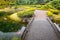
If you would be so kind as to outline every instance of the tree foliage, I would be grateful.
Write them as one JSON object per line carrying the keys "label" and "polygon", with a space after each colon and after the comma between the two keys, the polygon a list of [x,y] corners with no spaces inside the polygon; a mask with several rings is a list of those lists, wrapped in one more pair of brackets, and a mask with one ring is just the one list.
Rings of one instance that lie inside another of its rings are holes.
{"label": "tree foliage", "polygon": [[0,5],[6,5],[12,3],[14,3],[18,0],[0,0]]}
{"label": "tree foliage", "polygon": [[52,2],[52,4],[56,9],[60,9],[60,0],[56,0]]}
{"label": "tree foliage", "polygon": [[38,0],[18,0],[17,3],[20,4],[38,4]]}
{"label": "tree foliage", "polygon": [[0,4],[15,4],[13,3],[22,4],[44,4],[52,0],[1,0],[3,1],[0,0]]}

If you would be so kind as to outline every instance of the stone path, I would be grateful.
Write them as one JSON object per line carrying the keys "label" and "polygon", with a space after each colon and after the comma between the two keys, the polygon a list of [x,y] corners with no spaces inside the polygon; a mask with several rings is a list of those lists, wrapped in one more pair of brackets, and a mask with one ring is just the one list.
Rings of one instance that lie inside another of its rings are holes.
{"label": "stone path", "polygon": [[35,16],[34,20],[31,25],[29,31],[26,36],[24,40],[60,40],[59,38],[54,31],[53,27],[51,25],[48,21],[47,18],[46,11],[36,10],[35,12]]}

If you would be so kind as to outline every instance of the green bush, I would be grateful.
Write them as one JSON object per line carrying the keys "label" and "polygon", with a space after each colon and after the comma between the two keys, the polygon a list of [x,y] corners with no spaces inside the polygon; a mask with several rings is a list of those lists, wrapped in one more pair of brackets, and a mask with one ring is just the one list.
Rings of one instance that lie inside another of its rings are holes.
{"label": "green bush", "polygon": [[41,8],[41,5],[34,5],[31,7]]}
{"label": "green bush", "polygon": [[54,14],[59,14],[59,10],[53,9],[49,9],[49,11],[50,11]]}
{"label": "green bush", "polygon": [[51,5],[45,4],[46,5],[42,5],[41,8],[43,10],[48,10],[49,8],[53,8]]}
{"label": "green bush", "polygon": [[3,11],[0,12],[0,17],[5,15],[5,12]]}
{"label": "green bush", "polygon": [[17,22],[14,21],[9,19],[10,18],[3,17],[5,18],[0,18],[0,31],[7,32],[14,32],[18,31],[21,27],[22,26],[21,23]]}
{"label": "green bush", "polygon": [[28,18],[33,16],[33,11],[27,11],[29,12],[25,12],[24,15],[25,17],[29,17]]}
{"label": "green bush", "polygon": [[53,17],[53,22],[58,23],[56,24],[60,24],[60,17],[59,10],[54,9],[56,10],[53,9],[49,9],[49,12],[48,10],[47,14],[49,17]]}
{"label": "green bush", "polygon": [[0,17],[6,16],[12,14],[11,12],[0,11]]}
{"label": "green bush", "polygon": [[56,23],[60,24],[60,15],[56,15],[52,17],[54,18],[53,19]]}
{"label": "green bush", "polygon": [[17,13],[17,14],[20,18],[27,17],[27,18],[32,17],[34,13],[32,12],[34,11],[26,11],[28,12]]}
{"label": "green bush", "polygon": [[53,15],[53,13],[49,11],[48,10],[47,15],[50,17],[54,16]]}

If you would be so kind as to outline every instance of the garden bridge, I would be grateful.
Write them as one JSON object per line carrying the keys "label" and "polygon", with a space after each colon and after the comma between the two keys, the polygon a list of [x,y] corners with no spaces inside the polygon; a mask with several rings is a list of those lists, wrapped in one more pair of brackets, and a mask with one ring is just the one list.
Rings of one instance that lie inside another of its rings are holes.
{"label": "garden bridge", "polygon": [[33,22],[31,24],[28,32],[27,35],[26,35],[24,40],[60,40],[60,38],[56,33],[53,27],[49,22],[47,19],[48,18],[46,14],[46,11],[38,10],[37,9],[34,13],[35,16]]}

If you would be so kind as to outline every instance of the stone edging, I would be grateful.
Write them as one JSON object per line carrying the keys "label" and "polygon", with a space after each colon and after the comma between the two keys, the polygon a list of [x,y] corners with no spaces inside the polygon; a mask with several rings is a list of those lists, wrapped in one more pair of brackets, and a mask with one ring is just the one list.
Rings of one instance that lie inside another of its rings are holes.
{"label": "stone edging", "polygon": [[9,32],[5,33],[1,31],[0,32],[0,37],[3,39],[1,40],[5,39],[5,40],[13,38],[14,36],[18,37],[22,38],[21,37],[23,33],[26,28],[24,27],[21,28],[21,29],[16,32]]}
{"label": "stone edging", "polygon": [[54,30],[54,31],[56,34],[57,35],[60,37],[60,33],[57,29],[53,22],[49,19],[49,16],[47,19],[48,21],[51,25]]}
{"label": "stone edging", "polygon": [[29,22],[24,32],[23,33],[21,38],[23,39],[21,40],[25,40],[24,39],[26,35],[29,30],[29,28],[34,19],[34,15]]}
{"label": "stone edging", "polygon": [[21,40],[24,39],[25,35],[26,37],[26,33],[30,30],[28,30],[30,26],[34,19],[34,15],[29,22],[27,26],[28,27],[24,27],[24,26],[19,30],[17,32],[13,32],[5,33],[1,32],[0,30],[0,33],[1,36],[4,34],[6,35],[11,33],[10,37],[11,35],[12,37],[15,36],[19,37],[17,36],[21,37]]}
{"label": "stone edging", "polygon": [[54,24],[59,32],[60,32],[60,30],[59,26],[55,23]]}

